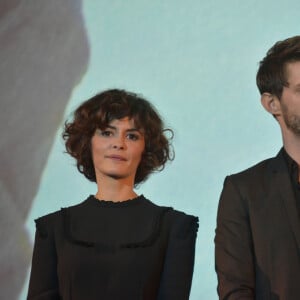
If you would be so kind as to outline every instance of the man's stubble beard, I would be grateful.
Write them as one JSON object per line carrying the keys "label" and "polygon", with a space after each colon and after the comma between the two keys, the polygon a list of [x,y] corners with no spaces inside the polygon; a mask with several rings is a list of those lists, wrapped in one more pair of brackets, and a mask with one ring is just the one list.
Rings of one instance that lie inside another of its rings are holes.
{"label": "man's stubble beard", "polygon": [[287,106],[282,103],[282,116],[286,125],[287,128],[297,136],[299,136],[300,138],[300,116],[296,114],[290,112]]}

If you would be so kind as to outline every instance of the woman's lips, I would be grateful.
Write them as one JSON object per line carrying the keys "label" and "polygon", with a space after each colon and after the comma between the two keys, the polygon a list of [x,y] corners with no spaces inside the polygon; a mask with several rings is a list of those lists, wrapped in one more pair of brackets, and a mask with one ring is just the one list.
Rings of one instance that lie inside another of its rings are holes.
{"label": "woman's lips", "polygon": [[107,158],[120,161],[126,161],[126,158],[122,156],[118,155],[111,155],[107,156]]}

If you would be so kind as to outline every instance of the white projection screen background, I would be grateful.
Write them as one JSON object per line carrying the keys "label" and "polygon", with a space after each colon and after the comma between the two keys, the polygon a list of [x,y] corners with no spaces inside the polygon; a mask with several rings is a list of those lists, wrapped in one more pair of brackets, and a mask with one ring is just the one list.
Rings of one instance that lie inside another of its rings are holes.
{"label": "white projection screen background", "polygon": [[60,0],[43,1],[33,0],[2,0],[0,7],[1,126],[0,155],[1,164],[0,191],[0,234],[1,238],[0,263],[0,299],[26,299],[36,218],[64,207],[79,203],[96,190],[96,186],[79,174],[72,159],[65,153],[61,135],[62,126],[77,105],[100,91],[110,88],[121,88],[140,93],[156,106],[166,123],[174,132],[175,160],[161,173],[154,174],[136,191],[160,205],[171,206],[199,217],[199,225],[191,299],[217,299],[214,265],[214,234],[218,201],[225,176],[239,171],[265,158],[276,155],[281,146],[280,132],[275,120],[263,110],[255,81],[259,61],[276,41],[299,34],[300,1],[287,0],[284,5],[270,0],[236,1],[189,1],[104,0],[100,1]]}

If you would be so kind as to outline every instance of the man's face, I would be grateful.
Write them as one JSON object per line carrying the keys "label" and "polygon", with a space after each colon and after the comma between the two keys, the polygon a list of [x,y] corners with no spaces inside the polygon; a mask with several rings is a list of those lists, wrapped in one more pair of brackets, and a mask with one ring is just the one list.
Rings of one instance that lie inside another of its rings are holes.
{"label": "man's face", "polygon": [[284,87],[280,101],[281,106],[282,116],[287,128],[296,135],[300,137],[300,61],[295,62],[291,62],[286,65],[286,75],[288,83],[288,87]]}

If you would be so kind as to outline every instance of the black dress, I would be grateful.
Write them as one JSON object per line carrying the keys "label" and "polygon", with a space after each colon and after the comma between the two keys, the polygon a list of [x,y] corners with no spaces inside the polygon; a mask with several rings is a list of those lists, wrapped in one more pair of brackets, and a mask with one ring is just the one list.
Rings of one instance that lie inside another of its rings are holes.
{"label": "black dress", "polygon": [[143,196],[123,202],[100,201],[91,196],[78,205],[66,208],[36,220],[36,233],[28,295],[28,299],[48,300],[52,299],[75,300],[147,300],[161,299],[180,300],[188,299],[192,280],[196,236],[198,227],[198,219],[167,207],[157,206]]}

